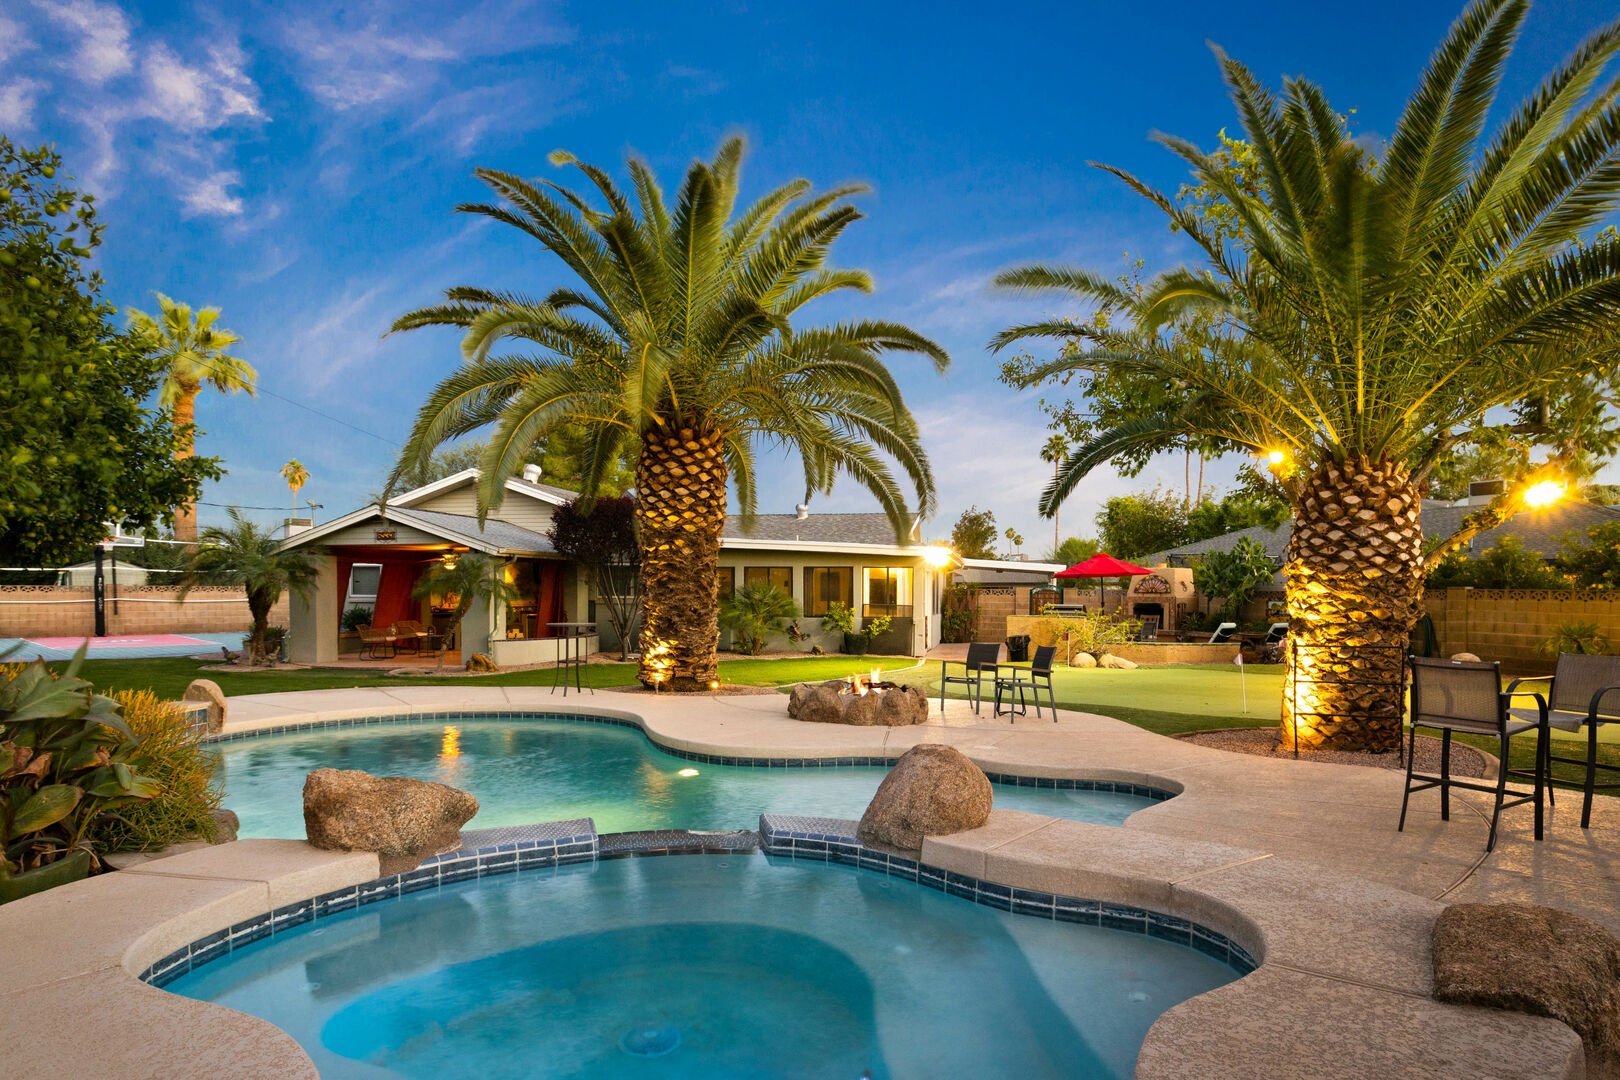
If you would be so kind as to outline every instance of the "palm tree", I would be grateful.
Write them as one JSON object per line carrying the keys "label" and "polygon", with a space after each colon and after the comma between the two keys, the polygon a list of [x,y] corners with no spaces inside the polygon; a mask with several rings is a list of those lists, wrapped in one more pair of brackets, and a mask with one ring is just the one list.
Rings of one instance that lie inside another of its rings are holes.
{"label": "palm tree", "polygon": [[[1475,0],[1451,27],[1377,160],[1356,143],[1315,84],[1292,78],[1280,96],[1262,87],[1247,68],[1217,52],[1263,183],[1241,184],[1221,160],[1179,139],[1163,138],[1230,213],[1217,223],[1118,169],[1107,169],[1158,207],[1203,250],[1205,264],[1163,273],[1137,295],[1085,270],[1039,265],[1002,273],[997,282],[1017,289],[1057,289],[1109,307],[1124,320],[1054,321],[1009,328],[993,346],[1035,336],[1081,341],[1075,354],[1031,372],[1026,385],[1079,370],[1126,370],[1190,390],[1180,407],[1130,419],[1073,450],[1042,502],[1050,514],[1092,467],[1136,445],[1171,435],[1220,439],[1270,459],[1291,504],[1294,526],[1286,566],[1291,639],[1299,649],[1284,707],[1284,734],[1309,748],[1390,749],[1401,736],[1405,642],[1419,614],[1424,571],[1446,548],[1426,552],[1418,518],[1425,479],[1444,453],[1492,432],[1492,410],[1546,395],[1599,361],[1612,368],[1620,307],[1620,245],[1577,243],[1620,203],[1620,83],[1591,94],[1620,43],[1620,22],[1596,32],[1490,135],[1484,124],[1527,6],[1522,0]],[[1458,542],[1522,506],[1523,481],[1470,522]]]}
{"label": "palm tree", "polygon": [[297,518],[297,496],[302,487],[307,483],[309,476],[308,470],[297,460],[293,459],[286,463],[280,470],[280,475],[287,482],[292,494],[292,516]]}
{"label": "palm tree", "polygon": [[[150,352],[162,357],[168,369],[159,390],[159,405],[173,410],[174,422],[184,433],[174,455],[178,460],[193,455],[196,398],[205,385],[226,394],[241,390],[251,395],[255,392],[257,373],[252,366],[224,351],[241,340],[231,331],[214,326],[221,309],[209,307],[195,311],[161,293],[155,293],[161,309],[158,318],[132,308],[128,313],[131,328]],[[197,539],[195,504],[189,502],[176,510],[175,537],[183,542]]]}
{"label": "palm tree", "polygon": [[[827,491],[842,472],[874,493],[902,541],[912,532],[912,512],[889,464],[896,464],[914,486],[920,515],[934,507],[934,484],[913,418],[880,354],[891,351],[921,352],[943,371],[949,360],[942,348],[902,324],[863,320],[801,329],[792,320],[805,305],[832,292],[873,288],[865,271],[827,267],[830,246],[860,214],[846,199],[861,188],[844,186],[814,195],[804,179],[786,183],[735,214],[743,141],[733,137],[711,161],[692,164],[671,208],[648,166],[633,158],[634,206],[605,172],[559,151],[551,161],[579,167],[606,203],[600,209],[563,187],[486,169],[476,173],[505,203],[459,207],[523,231],[558,258],[577,281],[536,299],[512,292],[462,286],[447,290],[445,303],[402,316],[394,331],[441,325],[462,328],[464,365],[439,385],[422,409],[391,484],[425,462],[439,444],[494,423],[478,492],[481,515],[499,504],[505,479],[536,442],[572,423],[591,433],[580,452],[581,491],[589,500],[621,454],[635,462],[643,605],[643,683],[654,682],[646,651],[670,658],[664,689],[704,691],[716,673],[718,553],[730,482],[745,521],[756,512],[755,455],[761,446],[798,453],[808,493]],[[508,338],[527,351],[491,355]]]}
{"label": "palm tree", "polygon": [[229,526],[211,526],[204,530],[181,581],[180,598],[199,584],[240,584],[246,592],[252,623],[248,647],[250,663],[258,663],[265,655],[265,635],[269,613],[284,592],[306,597],[315,587],[319,576],[319,560],[309,551],[296,548],[283,550],[271,529],[265,529],[244,517],[237,507],[228,508]]}
{"label": "palm tree", "polygon": [[[451,623],[456,629],[458,642],[465,640],[460,628],[463,619],[477,602],[485,601],[492,605],[508,603],[518,597],[519,592],[504,576],[502,565],[484,555],[465,552],[450,559],[436,562],[417,581],[413,589],[413,598],[423,600],[433,597],[454,598],[455,602]],[[442,670],[444,652],[442,648],[438,654],[437,670]],[[463,660],[469,659],[463,651]]]}
{"label": "palm tree", "polygon": [[[1050,435],[1042,447],[1040,454],[1041,460],[1054,464],[1054,481],[1060,474],[1060,467],[1067,455],[1069,444],[1067,439],[1061,434],[1055,433]],[[1051,515],[1054,522],[1054,552],[1062,545],[1058,507],[1054,507]]]}
{"label": "palm tree", "polygon": [[719,620],[722,628],[732,633],[735,646],[740,651],[754,656],[763,651],[771,634],[784,632],[791,622],[800,616],[800,608],[788,593],[770,583],[756,582],[742,587],[719,601]]}

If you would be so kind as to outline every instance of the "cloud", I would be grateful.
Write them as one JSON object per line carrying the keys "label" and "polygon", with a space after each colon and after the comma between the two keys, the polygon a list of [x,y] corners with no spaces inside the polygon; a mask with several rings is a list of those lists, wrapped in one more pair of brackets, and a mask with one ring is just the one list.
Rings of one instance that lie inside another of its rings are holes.
{"label": "cloud", "polygon": [[265,114],[259,108],[257,86],[242,71],[243,58],[239,47],[229,43],[212,50],[207,68],[189,65],[166,45],[158,43],[148,51],[142,62],[142,76],[145,92],[132,108],[134,112],[160,120],[167,124],[209,131],[226,127],[238,118],[263,119]]}
{"label": "cloud", "polygon": [[0,128],[19,129],[29,129],[33,127],[32,119],[39,92],[45,85],[40,82],[24,77],[0,85]]}
{"label": "cloud", "polygon": [[5,62],[34,48],[34,42],[19,22],[0,14],[0,62]]}
{"label": "cloud", "polygon": [[727,80],[716,71],[685,65],[671,65],[665,70],[663,82],[673,87],[686,98],[709,96],[723,91],[728,85]]}
{"label": "cloud", "polygon": [[181,201],[184,209],[184,216],[215,215],[233,216],[242,214],[245,208],[242,198],[229,192],[227,188],[240,182],[240,175],[234,171],[217,171],[182,185]]}
{"label": "cloud", "polygon": [[88,0],[36,0],[36,5],[53,25],[78,40],[66,66],[78,80],[97,85],[130,72],[134,65],[134,55],[130,42],[130,26],[125,12],[114,4],[100,4]]}

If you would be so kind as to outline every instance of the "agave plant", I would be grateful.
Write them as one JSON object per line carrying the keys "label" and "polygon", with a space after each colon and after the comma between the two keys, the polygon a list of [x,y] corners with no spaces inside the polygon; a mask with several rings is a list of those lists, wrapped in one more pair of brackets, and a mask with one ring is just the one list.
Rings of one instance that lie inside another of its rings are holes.
{"label": "agave plant", "polygon": [[160,789],[155,780],[137,773],[130,763],[140,743],[121,717],[118,703],[94,692],[90,683],[77,677],[84,649],[60,677],[54,676],[42,662],[8,667],[0,695],[0,902],[82,875],[100,862],[91,833],[119,808],[155,797]]}

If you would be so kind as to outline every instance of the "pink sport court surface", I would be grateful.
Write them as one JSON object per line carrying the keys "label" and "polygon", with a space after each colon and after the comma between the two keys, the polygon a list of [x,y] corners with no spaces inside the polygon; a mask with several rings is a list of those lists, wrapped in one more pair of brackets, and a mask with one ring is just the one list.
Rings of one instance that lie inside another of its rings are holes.
{"label": "pink sport court surface", "polygon": [[108,636],[99,638],[75,636],[0,639],[0,654],[16,647],[17,652],[11,659],[31,659],[38,657],[48,660],[68,659],[88,641],[88,657],[101,659],[205,655],[216,654],[222,646],[235,650],[240,648],[244,634],[239,633],[211,633],[191,635],[165,634]]}

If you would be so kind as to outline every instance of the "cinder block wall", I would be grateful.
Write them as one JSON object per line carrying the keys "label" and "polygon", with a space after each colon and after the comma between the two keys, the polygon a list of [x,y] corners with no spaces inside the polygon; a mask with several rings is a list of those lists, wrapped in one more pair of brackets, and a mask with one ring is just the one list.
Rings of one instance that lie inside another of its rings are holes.
{"label": "cinder block wall", "polygon": [[1551,671],[1555,660],[1538,650],[1559,625],[1575,622],[1593,623],[1620,648],[1620,597],[1607,592],[1563,592],[1543,590],[1499,590],[1452,588],[1427,592],[1424,606],[1432,619],[1442,655],[1471,652],[1486,660],[1500,661],[1506,669],[1521,673],[1545,673]]}
{"label": "cinder block wall", "polygon": [[[107,634],[112,635],[173,634],[246,631],[252,622],[242,589],[233,586],[199,587],[191,591],[184,602],[177,599],[177,589],[171,586],[145,586],[120,589],[116,608],[109,590],[105,605]],[[0,588],[0,637],[88,636],[94,633],[94,606],[92,589],[54,586],[4,586]],[[288,626],[289,616],[288,598],[284,595],[271,611],[270,625]]]}

